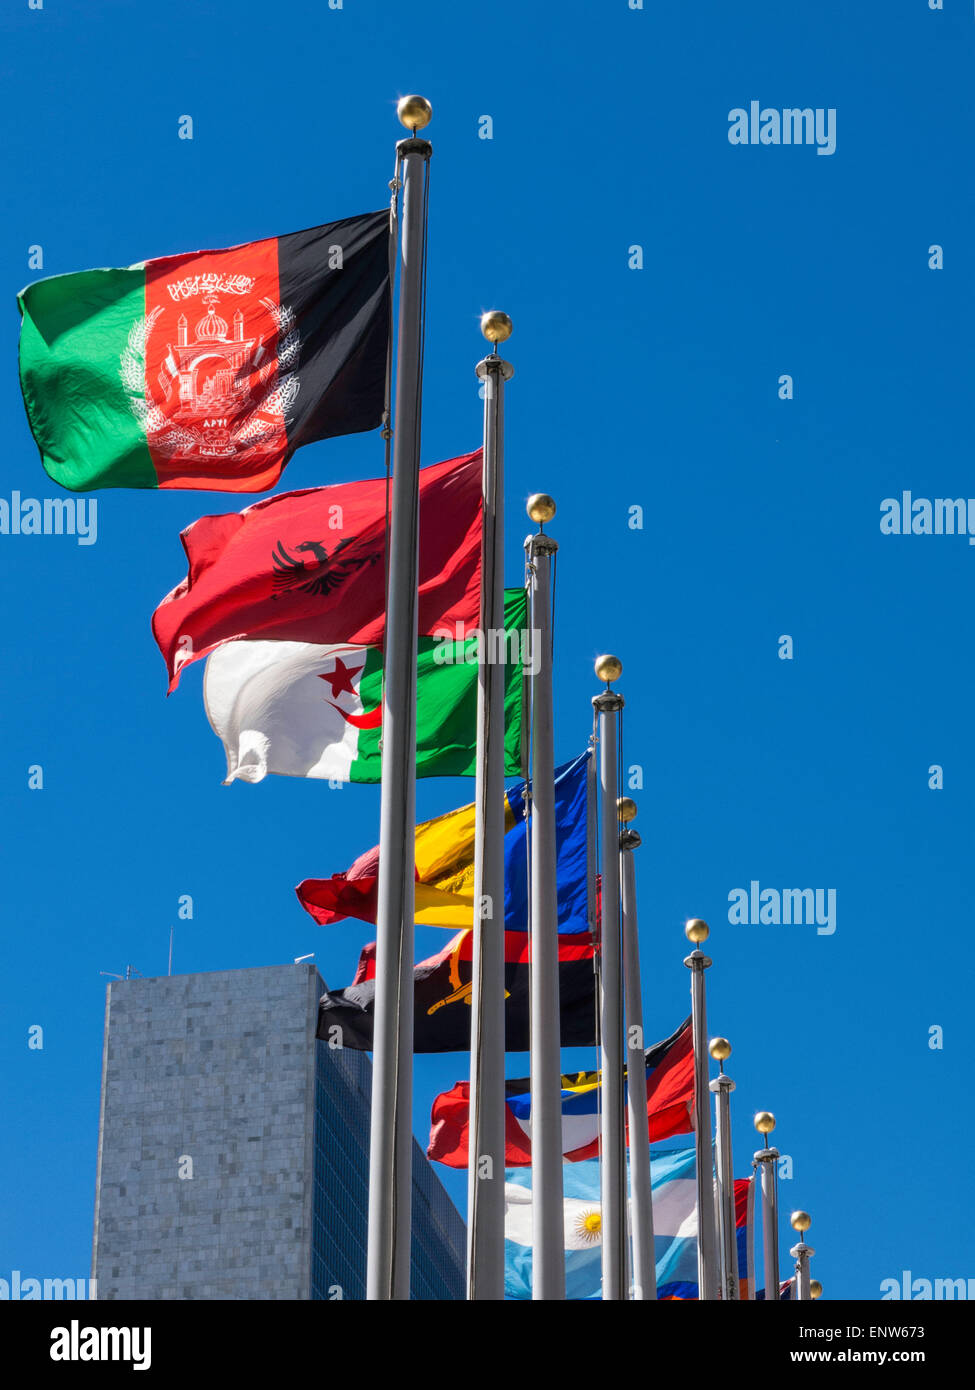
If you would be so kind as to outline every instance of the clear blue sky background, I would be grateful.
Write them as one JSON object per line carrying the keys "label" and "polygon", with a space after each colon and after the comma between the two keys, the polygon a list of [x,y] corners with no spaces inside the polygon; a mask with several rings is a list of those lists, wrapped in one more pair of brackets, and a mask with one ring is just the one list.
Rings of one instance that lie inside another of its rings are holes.
{"label": "clear blue sky background", "polygon": [[[611,649],[624,658],[625,762],[643,765],[639,898],[648,1034],[667,1035],[689,1009],[683,918],[711,920],[710,1029],[732,1038],[737,1171],[749,1173],[755,1109],[775,1110],[778,1145],[795,1163],[781,1203],[811,1210],[816,1273],[829,1295],[873,1299],[904,1267],[929,1278],[975,1274],[957,1211],[974,1140],[968,1094],[973,662],[968,619],[975,554],[962,537],[882,537],[879,502],[888,495],[969,496],[972,486],[972,65],[975,31],[971,0],[777,3],[535,3],[349,0],[336,12],[319,0],[149,5],[109,0],[9,0],[0,19],[3,134],[0,275],[4,289],[1,495],[55,496],[30,439],[17,388],[15,292],[30,280],[28,246],[43,245],[45,275],[264,237],[384,206],[393,159],[396,96],[421,90],[435,105],[423,458],[430,463],[480,443],[478,312],[497,304],[515,318],[508,398],[508,581],[521,579],[525,496],[546,489],[558,499],[557,758],[576,755],[590,731],[593,655]],[[203,716],[198,665],[170,700],[148,616],[185,570],[177,533],[201,513],[236,509],[226,495],[103,492],[97,541],[0,535],[3,608],[2,1131],[0,1274],[84,1275],[90,1258],[105,971],[164,973],[171,925],[178,972],[269,965],[312,951],[330,985],[347,983],[368,928],[315,928],[292,894],[300,878],[339,871],[377,839],[379,791],[275,778],[223,788],[223,755]],[[837,151],[728,144],[728,111],[755,99],[770,107],[836,107]],[[836,888],[838,928],[730,926],[727,894],[754,879],[764,886]],[[375,434],[312,445],[292,461],[282,485],[293,488],[380,474],[383,444]],[[424,1136],[433,1095],[466,1073],[466,1054],[417,1059],[415,1125]],[[421,817],[470,800],[472,782],[421,783]],[[194,920],[176,923],[177,895],[193,895]],[[28,765],[44,766],[44,790],[28,791]],[[781,373],[795,377],[795,400],[777,399]],[[944,245],[945,270],[928,270],[930,244]],[[777,658],[779,635],[794,637],[795,660]],[[45,1028],[43,1052],[26,1047],[31,1024]],[[182,114],[194,117],[194,141],[176,139]],[[644,247],[644,270],[627,269],[630,245]],[[927,787],[932,763],[944,765],[944,790]],[[480,116],[493,116],[494,140],[478,139]],[[631,505],[644,507],[644,529],[627,528]],[[943,1051],[927,1046],[932,1025],[944,1028]],[[420,931],[422,955],[444,937]]]}

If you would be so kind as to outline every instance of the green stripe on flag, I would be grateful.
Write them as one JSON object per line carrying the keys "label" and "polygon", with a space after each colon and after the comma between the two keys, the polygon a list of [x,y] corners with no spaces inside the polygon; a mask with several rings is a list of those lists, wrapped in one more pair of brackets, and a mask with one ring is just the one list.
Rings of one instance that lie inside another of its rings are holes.
{"label": "green stripe on flag", "polygon": [[[477,661],[478,638],[450,643],[423,636],[418,644],[417,725],[417,776],[474,776],[476,771]],[[523,589],[505,590],[505,629],[508,636],[505,693],[505,775],[519,776],[522,772],[522,744],[524,669],[522,662],[522,637],[527,625],[527,592]],[[382,762],[379,747],[381,729],[365,729],[359,735],[357,756],[350,767],[352,782],[379,782]],[[379,649],[370,649],[358,690],[365,712],[378,707],[382,694],[382,661]]]}
{"label": "green stripe on flag", "polygon": [[[140,420],[135,413],[140,401],[145,410],[145,393],[138,333],[145,317],[145,276],[142,268],[96,270],[52,277],[31,285],[17,297],[23,319],[20,341],[20,383],[29,420],[46,472],[63,487],[79,492],[104,487],[155,488],[157,477]],[[132,380],[124,382],[124,370]]]}

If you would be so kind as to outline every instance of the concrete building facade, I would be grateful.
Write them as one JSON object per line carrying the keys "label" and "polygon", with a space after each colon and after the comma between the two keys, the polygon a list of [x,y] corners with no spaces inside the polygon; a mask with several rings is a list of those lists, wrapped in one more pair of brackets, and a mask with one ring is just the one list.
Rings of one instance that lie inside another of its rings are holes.
{"label": "concrete building facade", "polygon": [[[99,1299],[359,1299],[365,1294],[371,1064],[366,1053],[333,1048],[315,1038],[318,1002],[324,986],[315,965],[305,964],[112,982],[107,993],[92,1269]],[[465,1227],[420,1145],[414,1141],[412,1297],[455,1300],[464,1297]]]}

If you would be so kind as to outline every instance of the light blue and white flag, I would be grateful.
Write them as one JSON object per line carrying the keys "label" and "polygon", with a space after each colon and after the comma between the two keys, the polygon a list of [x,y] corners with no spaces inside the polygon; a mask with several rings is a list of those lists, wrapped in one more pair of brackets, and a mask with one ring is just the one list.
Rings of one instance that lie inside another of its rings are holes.
{"label": "light blue and white flag", "polygon": [[[697,1237],[695,1149],[653,1150],[650,1154],[658,1298],[687,1298],[686,1288],[692,1284],[696,1295],[697,1263]],[[601,1295],[601,1209],[598,1159],[563,1164],[566,1295],[567,1299],[599,1299]],[[530,1300],[532,1272],[532,1197],[530,1168],[506,1169],[505,1260],[505,1298]]]}

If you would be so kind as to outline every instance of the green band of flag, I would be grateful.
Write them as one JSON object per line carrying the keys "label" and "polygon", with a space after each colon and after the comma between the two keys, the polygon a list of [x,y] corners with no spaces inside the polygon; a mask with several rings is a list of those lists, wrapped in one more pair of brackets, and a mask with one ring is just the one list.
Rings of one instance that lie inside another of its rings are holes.
{"label": "green band of flag", "polygon": [[[377,646],[321,645],[275,641],[234,641],[219,647],[208,659],[205,686],[207,714],[227,753],[227,780],[260,781],[267,773],[367,783],[381,781],[383,651]],[[524,688],[530,649],[527,628],[527,594],[523,588],[505,591],[505,631],[453,640],[426,636],[419,639],[417,686],[417,776],[474,776],[476,769],[476,737],[479,666],[484,661],[505,660],[505,775],[523,776]]]}

